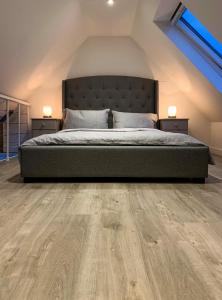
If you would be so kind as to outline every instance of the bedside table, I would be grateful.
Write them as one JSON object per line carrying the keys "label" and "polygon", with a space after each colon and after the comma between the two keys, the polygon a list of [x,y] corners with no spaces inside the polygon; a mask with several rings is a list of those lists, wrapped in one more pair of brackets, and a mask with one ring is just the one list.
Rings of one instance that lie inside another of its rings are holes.
{"label": "bedside table", "polygon": [[167,118],[165,119],[160,119],[159,122],[159,126],[160,130],[166,131],[168,132],[181,133],[188,134],[188,123],[189,119],[181,119],[171,118]]}
{"label": "bedside table", "polygon": [[60,130],[61,121],[60,119],[48,118],[36,118],[32,119],[32,137],[36,137],[45,134],[55,133]]}

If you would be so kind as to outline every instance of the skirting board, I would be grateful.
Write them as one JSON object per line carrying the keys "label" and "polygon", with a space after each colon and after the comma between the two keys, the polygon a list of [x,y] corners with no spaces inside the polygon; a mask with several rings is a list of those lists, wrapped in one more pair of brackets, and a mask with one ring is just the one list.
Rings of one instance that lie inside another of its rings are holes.
{"label": "skirting board", "polygon": [[222,156],[222,148],[210,147],[210,149],[212,153],[213,154],[217,155]]}

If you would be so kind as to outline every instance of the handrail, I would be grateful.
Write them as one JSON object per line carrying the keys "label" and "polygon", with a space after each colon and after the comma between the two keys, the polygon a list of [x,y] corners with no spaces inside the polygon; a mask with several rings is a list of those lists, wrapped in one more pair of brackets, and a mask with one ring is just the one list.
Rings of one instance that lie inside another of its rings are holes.
{"label": "handrail", "polygon": [[31,104],[26,101],[12,97],[2,94],[0,94],[0,99],[11,101],[16,103],[28,106],[31,106],[29,105]]}

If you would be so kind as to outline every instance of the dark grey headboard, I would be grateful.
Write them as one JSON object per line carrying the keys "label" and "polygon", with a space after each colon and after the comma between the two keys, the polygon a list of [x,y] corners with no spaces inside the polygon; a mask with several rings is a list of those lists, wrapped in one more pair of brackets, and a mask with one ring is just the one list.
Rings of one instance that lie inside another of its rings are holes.
{"label": "dark grey headboard", "polygon": [[87,110],[98,110],[108,108],[119,111],[126,112],[151,113],[158,113],[158,81],[143,78],[122,76],[94,76],[90,77],[86,77],[63,80],[63,109],[65,108]]}

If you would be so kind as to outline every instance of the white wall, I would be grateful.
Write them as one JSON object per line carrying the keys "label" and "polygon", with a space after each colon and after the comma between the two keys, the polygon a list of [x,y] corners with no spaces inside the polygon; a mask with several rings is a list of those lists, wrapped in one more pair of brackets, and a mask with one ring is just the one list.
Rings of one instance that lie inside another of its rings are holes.
{"label": "white wall", "polygon": [[[135,76],[158,79],[160,82],[160,117],[167,117],[167,109],[169,105],[176,105],[178,110],[178,117],[189,118],[190,129],[190,133],[208,144],[210,141],[210,123],[206,116],[202,113],[183,91],[178,87],[178,83],[182,85],[183,89],[189,87],[190,83],[187,77],[183,76],[184,72],[177,73],[177,78],[173,78],[159,66],[154,64],[153,59],[143,51],[133,39],[129,37],[91,37],[84,41],[70,60],[63,73],[61,79],[85,76],[102,75],[122,75]],[[46,89],[41,88],[37,90],[31,99],[32,103],[32,116],[37,116],[41,115],[42,105],[47,104],[52,105],[54,112],[54,116],[61,117],[61,82],[58,81],[58,86]],[[175,68],[180,68],[178,63]],[[170,44],[171,41],[166,42]],[[168,64],[164,66],[168,67]]]}
{"label": "white wall", "polygon": [[42,115],[42,106],[47,104],[53,106],[53,116],[57,117],[61,117],[61,83],[63,79],[85,76],[102,75],[123,75],[153,78],[153,76],[147,64],[145,53],[130,37],[91,37],[84,41],[68,62],[63,69],[59,69],[59,75],[58,70],[56,75],[60,77],[56,85],[50,81],[45,83],[44,87],[37,89],[31,98],[31,115],[34,117],[38,117]]}
{"label": "white wall", "polygon": [[17,1],[10,0],[6,1],[1,1],[0,10],[0,38],[1,42],[0,53],[0,64],[1,68],[0,77],[0,92],[6,94],[29,101],[34,105],[31,109],[31,116],[42,116],[41,108],[45,104],[53,104],[55,116],[61,115],[61,105],[58,106],[58,95],[61,95],[60,87],[62,79],[66,76],[68,68],[74,52],[86,37],[81,8],[77,0],[50,1],[44,0],[33,1],[31,0],[21,0]]}
{"label": "white wall", "polygon": [[[174,81],[166,75],[154,74],[155,69],[152,64],[152,60],[148,58],[144,51],[141,49],[135,41],[128,37],[93,37],[87,39],[79,48],[74,55],[73,62],[68,74],[68,78],[85,76],[102,75],[126,75],[160,79],[160,117],[167,117],[167,110],[169,105],[176,105],[178,109],[178,117],[189,118],[190,128],[190,133],[209,144],[210,138],[210,123],[204,114],[200,112],[196,106],[190,101],[189,97],[178,88]],[[177,80],[183,80],[185,79],[178,76]]]}
{"label": "white wall", "polygon": [[48,1],[42,0],[34,1],[26,0],[14,1],[11,0],[7,1],[1,1],[0,18],[0,37],[1,41],[0,54],[0,64],[1,68],[0,79],[0,88],[2,93],[7,93],[22,98],[28,98],[36,89],[44,84],[46,79],[53,74],[57,75],[58,68],[72,55],[76,47],[85,39],[84,28],[82,21],[82,14],[78,2],[74,0],[54,1]]}
{"label": "white wall", "polygon": [[143,77],[153,78],[153,75],[147,64],[146,56],[143,50],[129,37],[91,37],[86,40],[79,48],[75,53],[72,65],[69,71],[68,76],[69,78],[85,76],[102,75],[125,75]]}
{"label": "white wall", "polygon": [[178,117],[188,117],[190,121],[191,134],[207,143],[210,143],[210,118],[222,117],[219,112],[222,111],[222,106],[220,102],[220,95],[203,76],[171,41],[156,23],[152,22],[157,10],[159,2],[154,0],[147,1],[141,0],[138,7],[137,14],[132,35],[135,40],[141,47],[145,51],[149,67],[154,75],[154,77],[160,81],[160,117],[166,117],[167,113],[167,106],[171,104],[176,104],[178,109]]}
{"label": "white wall", "polygon": [[222,122],[212,122],[211,125],[211,148],[213,153],[217,154],[222,156]]}
{"label": "white wall", "polygon": [[168,81],[160,81],[160,118],[166,118],[167,114],[168,106],[173,105],[177,105],[177,118],[189,118],[189,134],[195,137],[208,144],[210,143],[210,139],[211,129],[210,124],[211,124],[204,114],[202,114],[198,108],[194,105],[186,95],[176,88]]}

